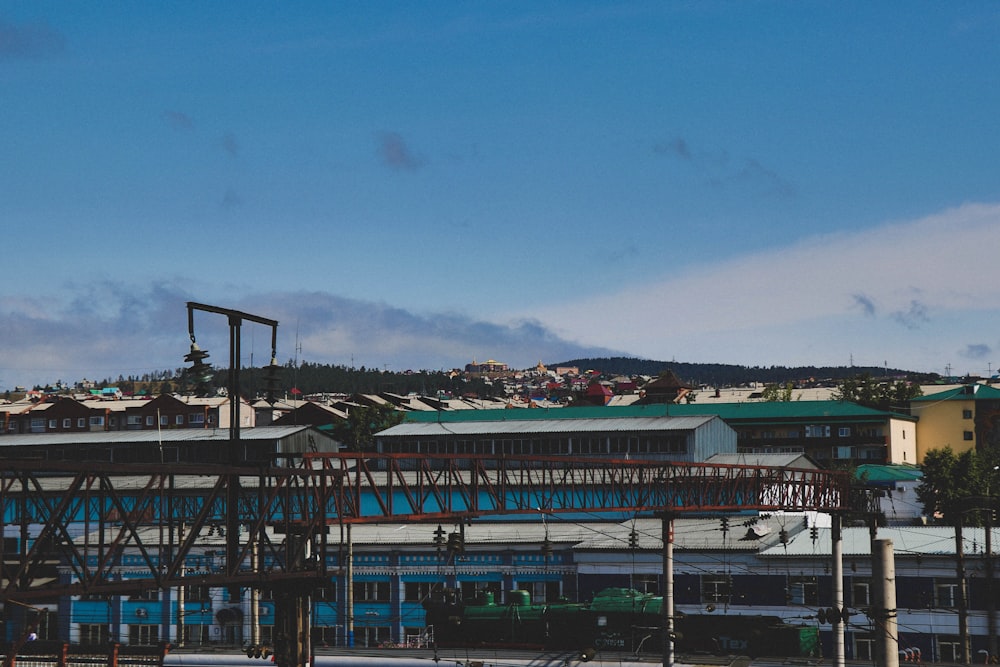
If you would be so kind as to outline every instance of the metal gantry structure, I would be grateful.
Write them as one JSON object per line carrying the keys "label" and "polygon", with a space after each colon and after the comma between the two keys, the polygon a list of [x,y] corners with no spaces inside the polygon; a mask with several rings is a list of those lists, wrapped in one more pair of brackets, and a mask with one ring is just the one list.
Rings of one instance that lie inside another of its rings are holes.
{"label": "metal gantry structure", "polygon": [[[281,467],[244,465],[240,460],[240,329],[245,320],[271,328],[271,362],[265,373],[269,395],[277,385],[276,342],[277,321],[235,310],[191,302],[187,303],[190,375],[201,390],[206,388],[212,371],[195,339],[194,314],[199,311],[227,316],[230,334],[228,393],[230,400],[228,465],[216,466],[174,464],[134,465],[4,460],[0,470],[0,524],[5,538],[16,535],[18,539],[0,541],[0,600],[5,609],[73,595],[122,595],[153,588],[185,587],[194,581],[186,566],[195,545],[217,527],[226,530],[222,568],[196,574],[199,585],[225,587],[239,600],[242,588],[275,591],[275,657],[279,667],[303,667],[309,663],[309,592],[328,583],[333,573],[326,571],[327,538],[332,526],[387,521],[464,522],[480,516],[575,512],[657,512],[663,519],[664,567],[664,665],[672,665],[672,521],[677,514],[712,511],[777,510],[843,512],[853,505],[848,473],[832,471],[558,456],[420,455],[352,453],[303,455],[293,464]],[[124,553],[136,554],[149,576],[121,578],[118,573]],[[71,576],[59,577],[57,567]]]}
{"label": "metal gantry structure", "polygon": [[[274,646],[281,666],[305,665],[309,657],[308,596],[311,590],[328,584],[335,573],[326,570],[327,538],[333,526],[388,521],[465,522],[481,516],[582,512],[656,512],[664,519],[664,580],[672,582],[672,520],[679,514],[710,511],[787,510],[845,511],[851,503],[847,473],[820,470],[548,456],[443,455],[430,458],[406,454],[306,454],[290,467],[195,466],[178,464],[104,466],[90,463],[5,461],[0,476],[0,511],[5,535],[22,535],[15,554],[0,548],[3,571],[0,601],[24,605],[71,595],[121,595],[148,589],[191,585],[195,580],[184,569],[193,547],[217,526],[227,529],[225,565],[216,572],[196,575],[200,585],[281,591],[275,618],[282,623],[283,646]],[[125,551],[138,555],[149,576],[123,579],[115,575]],[[665,664],[673,663],[669,633],[673,611],[671,590],[665,591]],[[54,563],[71,573],[72,582],[51,577]]]}

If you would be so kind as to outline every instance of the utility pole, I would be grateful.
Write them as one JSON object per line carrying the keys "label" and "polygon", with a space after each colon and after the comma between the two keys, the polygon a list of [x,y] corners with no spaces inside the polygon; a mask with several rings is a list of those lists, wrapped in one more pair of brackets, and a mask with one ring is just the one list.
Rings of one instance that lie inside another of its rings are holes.
{"label": "utility pole", "polygon": [[663,642],[662,649],[663,653],[662,662],[662,667],[674,667],[674,629],[673,625],[674,607],[673,574],[673,548],[674,534],[673,527],[674,515],[668,512],[664,512],[661,517],[663,574],[661,611],[663,634]]}
{"label": "utility pole", "polygon": [[897,616],[893,543],[891,539],[876,539],[871,542],[872,564],[872,580],[876,597],[875,603],[876,642],[878,649],[878,664],[882,667],[899,667],[898,640],[898,625]]}
{"label": "utility pole", "polygon": [[963,526],[965,518],[960,510],[956,515],[955,533],[956,549],[957,600],[958,618],[962,664],[971,665],[971,648],[968,623],[968,597],[964,550]]}
{"label": "utility pole", "polygon": [[845,643],[845,629],[847,617],[843,612],[844,608],[844,589],[842,548],[842,514],[834,512],[831,516],[831,555],[832,565],[831,572],[833,588],[832,602],[836,611],[842,615],[839,621],[833,623],[834,645],[833,667],[844,667],[846,662]]}

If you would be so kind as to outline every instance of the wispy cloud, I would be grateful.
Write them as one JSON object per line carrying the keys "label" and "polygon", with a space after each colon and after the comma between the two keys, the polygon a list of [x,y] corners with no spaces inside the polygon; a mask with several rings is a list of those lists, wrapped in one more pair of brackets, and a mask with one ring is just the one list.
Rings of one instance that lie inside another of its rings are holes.
{"label": "wispy cloud", "polygon": [[865,315],[871,317],[875,316],[876,309],[873,300],[864,294],[857,293],[857,294],[850,295],[856,307],[860,308]]}
{"label": "wispy cloud", "polygon": [[46,23],[15,24],[0,19],[0,62],[25,59],[40,59],[62,54],[66,48],[66,38],[62,33],[54,29]]}
{"label": "wispy cloud", "polygon": [[221,139],[220,144],[224,151],[233,158],[239,157],[241,147],[235,135],[231,133],[227,133]]}
{"label": "wispy cloud", "polygon": [[977,360],[985,359],[992,354],[992,350],[990,346],[986,344],[979,343],[977,344],[969,344],[959,352],[960,356],[968,359]]}
{"label": "wispy cloud", "polygon": [[378,149],[380,157],[385,164],[393,169],[414,171],[425,165],[425,160],[414,154],[402,136],[395,132],[386,131],[378,134]]}
{"label": "wispy cloud", "polygon": [[718,188],[723,188],[733,185],[740,185],[767,195],[786,198],[795,196],[797,191],[794,183],[752,157],[747,157],[739,161],[730,159],[728,152],[695,151],[687,139],[679,136],[668,140],[654,143],[652,148],[654,153],[686,163],[704,175],[706,184]]}
{"label": "wispy cloud", "polygon": [[[537,321],[524,319],[503,323],[489,322],[454,313],[417,313],[395,306],[353,299],[321,291],[270,292],[258,294],[245,289],[237,296],[230,295],[219,305],[279,321],[279,363],[291,359],[298,343],[301,358],[316,363],[351,364],[390,369],[450,369],[478,358],[499,358],[519,368],[534,365],[539,360],[558,362],[582,356],[620,354],[604,347],[578,345],[561,338]],[[189,281],[167,279],[143,285],[96,281],[76,288],[69,302],[42,296],[35,298],[0,298],[0,336],[7,342],[0,353],[0,388],[66,380],[114,378],[182,367],[188,344],[186,301],[212,301],[188,293]],[[196,313],[195,329],[199,345],[210,353],[209,363],[221,366],[228,364],[228,332],[226,319]],[[252,324],[248,322],[243,333],[243,365],[267,363],[270,354],[269,331],[255,337]]]}
{"label": "wispy cloud", "polygon": [[[1000,205],[970,204],[917,220],[888,224],[863,232],[815,237],[789,246],[710,265],[702,263],[680,271],[672,264],[671,274],[656,275],[654,267],[642,282],[625,290],[535,308],[529,313],[558,334],[582,344],[608,343],[636,354],[660,359],[669,358],[728,360],[751,364],[762,357],[772,363],[844,359],[863,344],[870,349],[885,349],[884,355],[907,353],[912,359],[940,359],[943,366],[954,353],[954,331],[960,317],[984,325],[1000,318],[1000,283],[991,279],[969,280],[969,273],[952,267],[991,267],[1000,243]],[[579,313],[600,313],[601,327],[579,327]]]}
{"label": "wispy cloud", "polygon": [[670,140],[654,144],[653,151],[658,154],[678,157],[685,160],[692,160],[692,154],[685,139],[678,137]]}
{"label": "wispy cloud", "polygon": [[911,300],[905,309],[895,311],[891,314],[891,318],[908,329],[917,329],[922,325],[930,321],[928,314],[928,309],[926,305],[917,300]]}
{"label": "wispy cloud", "polygon": [[170,127],[176,130],[185,131],[191,131],[195,127],[193,119],[187,114],[177,111],[169,110],[164,112],[163,116]]}

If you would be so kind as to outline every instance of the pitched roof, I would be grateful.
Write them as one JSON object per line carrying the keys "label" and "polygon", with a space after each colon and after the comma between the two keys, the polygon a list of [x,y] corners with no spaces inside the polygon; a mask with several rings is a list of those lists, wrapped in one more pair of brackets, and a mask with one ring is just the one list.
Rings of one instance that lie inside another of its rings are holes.
{"label": "pitched roof", "polygon": [[1000,400],[1000,390],[989,385],[978,383],[959,386],[945,391],[927,395],[920,396],[912,399],[913,402],[937,402],[951,400]]}

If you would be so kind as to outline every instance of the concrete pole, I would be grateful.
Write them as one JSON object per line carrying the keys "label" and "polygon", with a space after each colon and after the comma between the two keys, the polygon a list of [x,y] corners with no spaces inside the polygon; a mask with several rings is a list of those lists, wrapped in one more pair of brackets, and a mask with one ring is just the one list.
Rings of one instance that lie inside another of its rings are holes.
{"label": "concrete pole", "polygon": [[971,665],[971,646],[968,623],[968,593],[965,563],[963,530],[964,518],[959,511],[956,516],[955,536],[956,542],[956,571],[958,591],[957,605],[962,664]]}
{"label": "concrete pole", "polygon": [[872,562],[873,574],[872,581],[879,593],[879,603],[875,617],[876,623],[876,638],[883,667],[899,667],[898,630],[893,543],[891,539],[878,539],[872,541]]}
{"label": "concrete pole", "polygon": [[663,654],[662,663],[663,667],[674,667],[674,658],[673,621],[674,613],[673,570],[673,515],[669,513],[664,513],[661,520],[662,540],[663,545],[662,552],[663,567],[662,598],[661,610],[663,633]]}
{"label": "concrete pole", "polygon": [[354,604],[353,581],[353,549],[351,533],[351,524],[346,524],[346,559],[345,568],[346,590],[346,634],[345,641],[347,647],[354,647]]}
{"label": "concrete pole", "polygon": [[987,602],[987,617],[988,649],[991,657],[998,657],[997,629],[997,616],[996,601],[994,597],[994,573],[992,539],[993,521],[992,499],[988,497],[989,506],[985,513],[985,574],[986,578],[985,587]]}
{"label": "concrete pole", "polygon": [[[832,562],[831,573],[833,587],[832,596],[833,605],[836,610],[841,611],[845,608],[844,599],[844,587],[842,545],[842,516],[836,513],[832,515],[831,534],[831,558]],[[845,667],[846,660],[845,641],[846,620],[842,617],[840,621],[833,624],[834,644],[834,650],[833,663],[834,667]]]}

